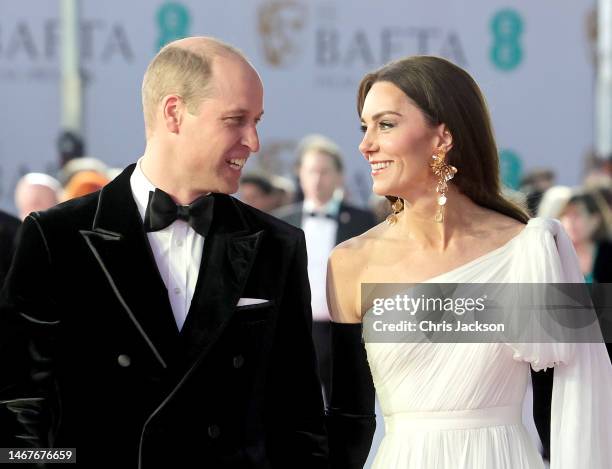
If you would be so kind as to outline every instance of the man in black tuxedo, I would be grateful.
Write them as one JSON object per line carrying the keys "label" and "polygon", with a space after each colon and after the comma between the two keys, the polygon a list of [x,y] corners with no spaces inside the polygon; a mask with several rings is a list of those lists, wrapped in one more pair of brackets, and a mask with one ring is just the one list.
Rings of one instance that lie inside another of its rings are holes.
{"label": "man in black tuxedo", "polygon": [[320,135],[309,135],[303,139],[298,146],[298,155],[297,164],[300,186],[304,195],[304,201],[278,210],[275,215],[286,222],[303,229],[305,233],[308,255],[308,272],[312,291],[313,337],[319,363],[320,376],[324,387],[325,397],[329,397],[331,374],[330,347],[330,319],[327,307],[325,283],[327,260],[332,249],[341,242],[365,232],[376,224],[374,216],[370,211],[363,210],[346,203],[338,195],[343,186],[343,161],[339,147],[327,137]]}
{"label": "man in black tuxedo", "polygon": [[[143,81],[143,106],[147,141],[144,156],[100,191],[65,203],[44,212],[36,212],[25,219],[13,267],[2,293],[0,316],[0,399],[21,421],[21,446],[75,447],[80,467],[131,468],[327,468],[327,447],[322,403],[311,334],[311,315],[304,233],[227,195],[236,191],[243,164],[260,147],[256,126],[263,113],[263,88],[258,74],[239,51],[210,37],[181,39],[164,47],[149,65]],[[23,341],[10,337],[11,331],[22,331]]]}

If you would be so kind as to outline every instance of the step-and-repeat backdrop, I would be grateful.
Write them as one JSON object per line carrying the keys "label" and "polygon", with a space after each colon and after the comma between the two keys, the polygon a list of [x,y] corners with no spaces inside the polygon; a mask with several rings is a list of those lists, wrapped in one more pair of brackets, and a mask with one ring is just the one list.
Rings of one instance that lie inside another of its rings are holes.
{"label": "step-and-repeat backdrop", "polygon": [[[561,183],[576,184],[580,179],[584,158],[593,144],[593,47],[589,25],[595,0],[542,0],[535,2],[512,0],[429,0],[387,0],[383,2],[360,0],[228,0],[217,2],[196,0],[131,2],[82,0],[80,16],[80,52],[84,81],[84,133],[88,154],[119,168],[139,158],[145,146],[140,99],[141,78],[149,60],[168,41],[189,35],[214,35],[239,47],[249,56],[264,80],[266,114],[260,129],[262,148],[260,154],[249,161],[246,170],[261,167],[280,174],[291,173],[295,143],[307,133],[322,133],[337,141],[346,154],[348,191],[355,201],[364,202],[370,194],[369,169],[356,148],[360,139],[359,122],[355,109],[356,87],[362,75],[390,60],[410,54],[441,55],[466,68],[481,86],[487,98],[494,122],[506,184],[515,188],[522,173],[534,167],[553,167]],[[57,137],[60,130],[60,46],[59,1],[20,0],[0,3],[0,207],[11,209],[15,182],[24,171],[57,171]]]}

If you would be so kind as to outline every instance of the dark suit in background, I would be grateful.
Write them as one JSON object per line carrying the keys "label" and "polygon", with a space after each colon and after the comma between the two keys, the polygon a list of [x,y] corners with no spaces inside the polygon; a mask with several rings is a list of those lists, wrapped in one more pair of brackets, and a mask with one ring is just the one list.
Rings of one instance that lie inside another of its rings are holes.
{"label": "dark suit in background", "polygon": [[3,211],[0,211],[0,289],[2,286],[10,266],[15,249],[17,233],[22,222],[17,218]]}
{"label": "dark suit in background", "polygon": [[[376,224],[373,214],[370,211],[361,209],[341,201],[338,214],[333,217],[337,219],[338,224],[338,228],[336,236],[336,245],[346,240],[359,235],[371,228]],[[282,208],[275,212],[274,215],[284,221],[300,228],[302,227],[303,203],[296,203]]]}
{"label": "dark suit in background", "polygon": [[[17,218],[3,211],[0,211],[0,289],[1,289],[10,266],[15,249],[18,230],[21,225],[21,221]],[[11,441],[16,425],[12,414],[4,407],[0,405],[0,422],[4,422],[4,425],[0,425],[0,441]]]}

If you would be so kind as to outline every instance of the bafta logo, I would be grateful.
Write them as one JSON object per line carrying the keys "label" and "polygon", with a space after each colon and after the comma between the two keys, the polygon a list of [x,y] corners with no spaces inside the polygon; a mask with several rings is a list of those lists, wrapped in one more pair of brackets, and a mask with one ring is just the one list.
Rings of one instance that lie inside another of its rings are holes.
{"label": "bafta logo", "polygon": [[302,47],[301,34],[305,26],[306,6],[295,0],[270,0],[263,3],[258,10],[258,30],[266,61],[273,66],[281,67],[293,64],[298,57]]}

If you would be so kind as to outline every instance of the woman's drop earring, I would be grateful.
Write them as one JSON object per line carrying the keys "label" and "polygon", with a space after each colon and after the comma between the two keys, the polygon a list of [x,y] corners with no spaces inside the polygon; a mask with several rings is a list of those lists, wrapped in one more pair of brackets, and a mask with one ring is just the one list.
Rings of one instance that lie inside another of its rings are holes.
{"label": "woman's drop earring", "polygon": [[439,195],[437,200],[438,206],[437,212],[435,216],[435,221],[441,223],[444,221],[445,206],[447,202],[448,181],[452,179],[457,172],[457,168],[445,162],[446,152],[444,149],[440,149],[437,154],[432,156],[433,161],[430,165],[434,173],[438,178],[436,189]]}

